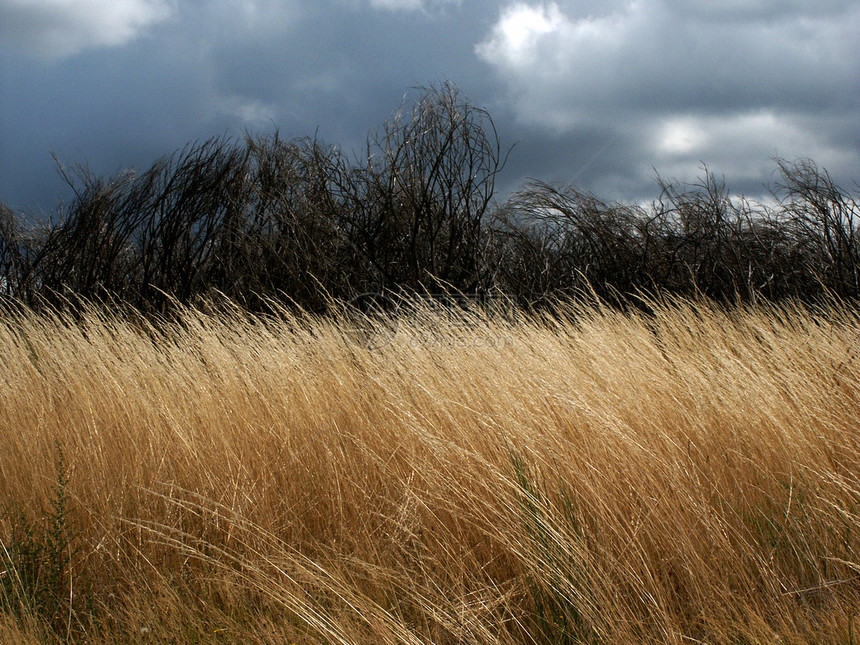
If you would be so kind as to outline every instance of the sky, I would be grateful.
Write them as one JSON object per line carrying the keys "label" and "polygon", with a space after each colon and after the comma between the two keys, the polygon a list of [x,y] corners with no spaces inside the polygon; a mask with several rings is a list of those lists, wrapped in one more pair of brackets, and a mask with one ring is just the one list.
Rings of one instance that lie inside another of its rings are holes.
{"label": "sky", "polygon": [[532,0],[495,2],[481,0],[0,0],[0,199],[17,210],[49,214],[72,193],[59,177],[52,154],[68,165],[83,163],[105,178],[129,167],[143,169],[189,142],[216,136],[280,133],[282,138],[313,136],[348,151],[361,151],[367,136],[424,86],[451,81],[477,106],[490,111],[504,147],[514,146],[498,186],[499,202],[531,178],[590,191],[606,201],[644,202],[659,196],[655,178],[694,183],[705,165],[736,193],[758,199],[779,180],[773,158],[810,158],[846,188],[855,189],[860,175],[860,4],[854,0]]}

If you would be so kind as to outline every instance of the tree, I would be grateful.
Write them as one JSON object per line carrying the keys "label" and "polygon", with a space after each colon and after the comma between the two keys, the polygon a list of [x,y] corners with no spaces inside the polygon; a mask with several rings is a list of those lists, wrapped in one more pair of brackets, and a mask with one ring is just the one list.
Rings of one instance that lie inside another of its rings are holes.
{"label": "tree", "polygon": [[424,93],[407,114],[401,108],[368,140],[365,164],[359,173],[346,176],[343,187],[348,207],[345,212],[346,224],[357,249],[377,274],[383,288],[396,286],[409,289],[428,289],[442,282],[464,292],[479,290],[484,285],[486,274],[481,262],[484,220],[493,199],[496,177],[506,163],[493,122],[488,113],[467,101],[453,85],[446,83],[439,87],[423,88]]}

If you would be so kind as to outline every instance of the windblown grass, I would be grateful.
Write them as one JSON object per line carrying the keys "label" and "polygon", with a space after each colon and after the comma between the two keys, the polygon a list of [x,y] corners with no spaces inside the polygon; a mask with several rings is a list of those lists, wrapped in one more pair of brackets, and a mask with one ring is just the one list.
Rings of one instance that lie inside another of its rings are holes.
{"label": "windblown grass", "polygon": [[860,643],[860,350],[860,318],[839,306],[815,313],[799,308],[719,309],[699,303],[662,304],[651,317],[592,307],[563,310],[554,317],[506,318],[475,311],[458,317],[424,307],[383,323],[302,317],[252,318],[235,311],[207,314],[190,310],[161,330],[90,311],[80,320],[20,313],[0,321],[0,637],[12,642],[370,643]]}

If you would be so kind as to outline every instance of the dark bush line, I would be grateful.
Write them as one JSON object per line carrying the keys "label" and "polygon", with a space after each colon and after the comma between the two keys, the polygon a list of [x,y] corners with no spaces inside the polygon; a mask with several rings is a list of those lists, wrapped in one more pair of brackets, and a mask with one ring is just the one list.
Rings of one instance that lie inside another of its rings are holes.
{"label": "dark bush line", "polygon": [[806,159],[793,163],[777,159],[782,181],[771,193],[772,205],[754,204],[742,198],[732,198],[725,184],[706,169],[697,184],[679,186],[657,179],[660,195],[648,208],[619,204],[608,204],[573,187],[559,188],[535,181],[513,196],[503,208],[506,240],[516,261],[502,263],[508,285],[522,284],[538,296],[593,291],[605,301],[624,305],[632,294],[657,292],[690,297],[705,297],[721,302],[751,302],[792,298],[810,302],[828,298],[856,300],[860,295],[857,228],[858,198],[835,185],[828,173]]}
{"label": "dark bush line", "polygon": [[354,158],[315,139],[282,140],[277,134],[238,141],[221,138],[191,144],[142,173],[126,172],[109,179],[99,178],[85,166],[59,170],[76,195],[53,222],[40,228],[24,227],[22,217],[0,203],[0,297],[33,307],[67,308],[81,302],[120,303],[146,313],[164,315],[174,303],[195,304],[220,295],[258,312],[279,301],[317,312],[365,293],[436,293],[447,290],[468,295],[503,294],[523,307],[584,294],[624,307],[633,296],[651,293],[705,297],[723,302],[837,297],[851,301],[860,297],[860,248],[857,192],[847,193],[811,161],[777,161],[781,177],[769,206],[731,197],[727,187],[706,169],[697,184],[680,186],[657,179],[660,196],[648,207],[608,203],[578,189],[531,182],[501,205],[494,202],[495,180],[507,160],[490,115],[467,101],[453,85],[428,88],[410,109],[398,112],[369,138],[363,155]]}

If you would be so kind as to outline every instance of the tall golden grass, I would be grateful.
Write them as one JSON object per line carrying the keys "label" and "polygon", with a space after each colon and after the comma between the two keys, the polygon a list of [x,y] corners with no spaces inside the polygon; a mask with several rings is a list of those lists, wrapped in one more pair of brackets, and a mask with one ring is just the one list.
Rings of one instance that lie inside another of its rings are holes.
{"label": "tall golden grass", "polygon": [[213,314],[190,310],[159,328],[91,310],[75,320],[63,315],[9,314],[0,321],[0,591],[0,637],[12,642],[386,643],[860,643],[860,358],[860,317],[845,306],[813,311],[796,306],[723,309],[701,303],[674,302],[657,305],[654,314],[622,313],[597,306],[560,308],[553,316],[507,317],[477,310],[456,315],[421,305],[394,320],[368,321],[291,315],[264,318],[226,309]]}

